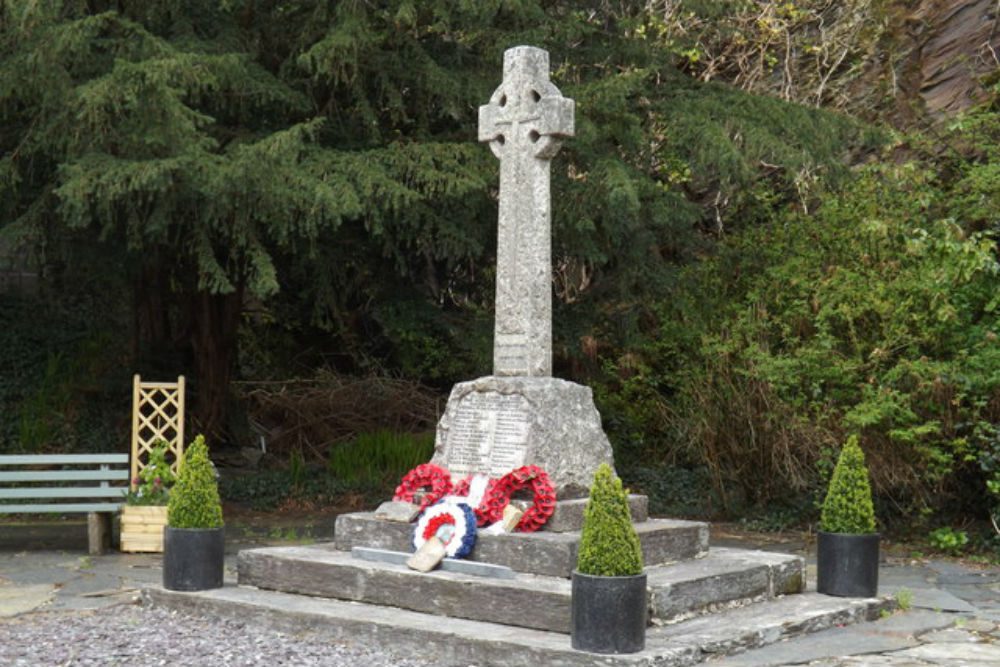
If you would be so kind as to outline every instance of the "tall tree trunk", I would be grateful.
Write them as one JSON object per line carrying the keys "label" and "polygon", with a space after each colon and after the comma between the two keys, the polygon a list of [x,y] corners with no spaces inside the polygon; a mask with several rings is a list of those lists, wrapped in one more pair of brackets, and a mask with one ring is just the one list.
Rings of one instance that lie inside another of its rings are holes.
{"label": "tall tree trunk", "polygon": [[169,312],[169,290],[166,279],[166,275],[158,253],[154,253],[152,258],[144,262],[132,280],[133,294],[131,352],[132,359],[137,360],[162,356],[167,351],[173,349],[174,345],[171,330]]}
{"label": "tall tree trunk", "polygon": [[235,368],[238,329],[242,310],[244,288],[242,284],[231,294],[213,294],[199,292],[192,296],[189,329],[195,369],[193,388],[195,392],[195,405],[194,418],[196,426],[211,442],[220,443],[224,441],[229,400],[229,384]]}

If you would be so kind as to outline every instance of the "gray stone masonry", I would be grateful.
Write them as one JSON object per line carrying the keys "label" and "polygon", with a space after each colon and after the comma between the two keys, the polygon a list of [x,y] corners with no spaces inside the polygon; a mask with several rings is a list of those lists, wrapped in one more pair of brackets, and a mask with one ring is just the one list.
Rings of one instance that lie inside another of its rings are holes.
{"label": "gray stone masonry", "polygon": [[[553,532],[569,532],[582,530],[584,510],[588,502],[588,498],[578,498],[580,499],[563,500],[557,501],[555,510],[544,526],[545,530]],[[644,495],[630,494],[629,498],[630,512],[633,523],[640,523],[648,520],[648,497]]]}
{"label": "gray stone masonry", "polygon": [[551,256],[550,162],[560,148],[562,139],[574,134],[574,101],[563,97],[549,79],[549,57],[547,51],[529,46],[519,46],[506,50],[503,63],[503,80],[487,104],[479,108],[479,141],[487,142],[500,161],[499,209],[494,354],[494,374],[506,376],[550,376],[552,367],[551,316],[552,269]]}
{"label": "gray stone masonry", "polygon": [[[568,578],[517,573],[509,578],[489,578],[462,571],[436,570],[425,574],[408,569],[402,563],[363,559],[318,545],[312,546],[252,549],[240,553],[238,563],[239,584],[271,590],[362,602],[457,618],[486,621],[559,632],[569,633],[571,588]],[[801,585],[804,575],[803,559],[756,551],[727,550],[723,553],[677,563],[647,567],[651,623],[662,624],[776,597],[774,591],[787,587],[788,572],[795,571]],[[444,560],[458,566],[473,567],[477,562]]]}
{"label": "gray stone masonry", "polygon": [[317,640],[347,641],[353,644],[389,646],[397,653],[418,655],[443,666],[516,667],[596,667],[633,666],[686,667],[724,653],[762,646],[812,631],[877,618],[881,610],[892,609],[892,603],[885,600],[833,598],[813,593],[786,597],[662,627],[649,627],[644,651],[627,655],[598,655],[572,650],[568,634],[480,621],[445,617],[408,610],[241,587],[228,587],[195,593],[178,593],[151,586],[142,592],[151,603],[200,614],[237,616],[245,621],[265,624],[274,630],[296,634],[313,633]]}
{"label": "gray stone masonry", "polygon": [[[576,532],[558,533],[540,531],[533,533],[518,533],[503,535],[478,535],[476,544],[467,559],[509,567],[517,572],[563,577],[569,577],[577,562],[577,547],[580,535]],[[651,519],[635,525],[643,551],[644,564],[648,566],[704,556],[708,551],[709,530],[707,523],[665,519]],[[334,541],[317,547],[348,551],[357,546],[411,552],[412,525],[378,520],[369,512],[360,512],[337,516]]]}
{"label": "gray stone masonry", "polygon": [[[498,579],[513,579],[515,575],[514,571],[507,567],[459,558],[444,558],[437,566],[442,571]],[[362,547],[354,547],[351,551],[352,558],[377,562],[404,565],[411,556],[410,552],[395,551]]]}
{"label": "gray stone masonry", "polygon": [[447,468],[455,478],[474,473],[486,473],[493,477],[500,477],[521,465],[532,464],[540,466],[548,474],[559,500],[586,497],[595,471],[602,462],[613,466],[613,455],[589,387],[550,377],[505,377],[489,376],[455,384],[438,426],[435,451],[432,462]]}
{"label": "gray stone masonry", "polygon": [[801,593],[805,588],[805,560],[798,556],[747,550],[713,548],[705,558],[681,562],[668,566],[647,569],[647,579],[651,594],[650,614],[655,623],[671,622],[786,594]]}

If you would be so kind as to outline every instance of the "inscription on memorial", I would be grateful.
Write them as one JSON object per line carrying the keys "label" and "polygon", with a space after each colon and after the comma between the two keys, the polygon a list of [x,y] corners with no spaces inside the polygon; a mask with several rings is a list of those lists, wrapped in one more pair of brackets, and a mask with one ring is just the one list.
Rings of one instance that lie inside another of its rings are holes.
{"label": "inscription on memorial", "polygon": [[526,399],[518,394],[501,394],[497,392],[472,392],[462,398],[458,405],[447,439],[448,462],[447,466],[451,473],[461,475],[485,473],[492,477],[499,477],[524,464],[527,456],[529,423],[529,407]]}
{"label": "inscription on memorial", "polygon": [[496,333],[495,338],[494,358],[496,364],[500,365],[514,375],[529,375],[530,368],[527,336],[523,334],[510,334]]}

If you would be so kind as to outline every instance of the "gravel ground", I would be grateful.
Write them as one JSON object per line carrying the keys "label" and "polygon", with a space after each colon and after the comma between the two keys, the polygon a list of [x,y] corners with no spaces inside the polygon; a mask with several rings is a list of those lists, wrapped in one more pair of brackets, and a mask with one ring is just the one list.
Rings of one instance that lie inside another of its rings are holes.
{"label": "gravel ground", "polygon": [[290,665],[305,667],[429,667],[431,663],[309,638],[275,632],[265,627],[221,618],[192,616],[158,607],[124,604],[92,612],[41,612],[0,620],[0,665],[7,667],[129,666],[134,667],[174,666],[185,667],[230,665],[244,667]]}

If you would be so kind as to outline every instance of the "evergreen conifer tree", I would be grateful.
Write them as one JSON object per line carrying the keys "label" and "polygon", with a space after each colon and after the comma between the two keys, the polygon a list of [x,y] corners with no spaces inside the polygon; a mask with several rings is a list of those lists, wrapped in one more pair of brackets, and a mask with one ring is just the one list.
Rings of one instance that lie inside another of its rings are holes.
{"label": "evergreen conifer tree", "polygon": [[56,0],[44,3],[4,3],[0,15],[0,234],[32,246],[47,260],[46,276],[70,279],[81,262],[129,286],[133,349],[160,352],[175,345],[194,363],[195,418],[212,439],[222,431],[244,308],[254,302],[285,330],[321,329],[333,335],[347,370],[368,369],[373,358],[405,372],[449,381],[470,371],[459,360],[487,358],[488,334],[471,336],[468,329],[491,308],[497,166],[489,150],[475,143],[476,109],[500,82],[503,50],[527,42],[551,50],[554,82],[578,103],[577,136],[562,152],[553,177],[557,308],[585,307],[587,313],[564,320],[588,331],[595,312],[629,312],[670,278],[672,265],[693,255],[701,221],[714,228],[723,218],[722,202],[763,178],[760,164],[779,165],[789,187],[798,171],[834,163],[858,128],[843,118],[692,81],[677,69],[673,47],[643,36],[651,24],[644,2],[594,8],[591,3],[512,3],[500,0],[391,0],[275,3],[148,0]]}

